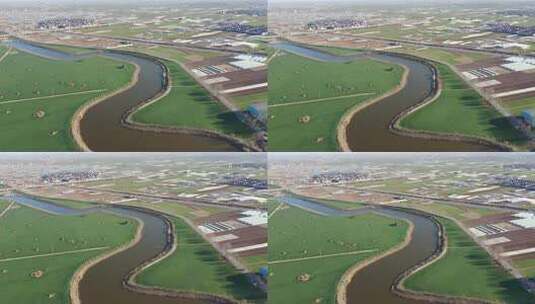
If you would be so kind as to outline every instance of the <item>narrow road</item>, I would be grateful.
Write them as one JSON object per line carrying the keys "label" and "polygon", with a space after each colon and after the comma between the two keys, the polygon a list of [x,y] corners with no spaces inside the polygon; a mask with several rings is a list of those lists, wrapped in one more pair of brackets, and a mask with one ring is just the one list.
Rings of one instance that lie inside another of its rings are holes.
{"label": "narrow road", "polygon": [[311,260],[318,259],[328,258],[341,256],[354,255],[376,252],[378,250],[376,249],[370,249],[368,250],[363,250],[347,252],[331,254],[324,255],[320,255],[307,257],[291,259],[272,261],[271,261],[267,264],[277,264],[295,262]]}
{"label": "narrow road", "polygon": [[0,218],[2,218],[10,209],[14,204],[14,202],[11,202],[0,214]]}
{"label": "narrow road", "polygon": [[354,97],[373,95],[376,93],[370,92],[366,93],[360,93],[348,95],[330,97],[315,99],[286,103],[270,105],[267,107],[271,108],[280,107],[291,106],[296,105],[313,103],[326,101],[342,99]]}
{"label": "narrow road", "polygon": [[53,98],[58,97],[72,96],[89,94],[103,92],[107,91],[107,89],[95,89],[97,90],[92,90],[84,91],[69,93],[52,95],[36,97],[28,98],[16,99],[12,100],[2,101],[1,104],[19,103],[20,102],[36,100],[45,99],[49,99]]}
{"label": "narrow road", "polygon": [[110,248],[107,246],[103,247],[98,247],[82,249],[69,251],[57,252],[45,254],[36,255],[28,256],[16,257],[12,258],[0,259],[0,262],[7,262],[21,260],[31,259],[43,257],[57,256],[74,254],[87,252],[98,251],[104,250]]}
{"label": "narrow road", "polygon": [[12,49],[12,47],[9,47],[6,51],[0,58],[0,63],[9,55]]}

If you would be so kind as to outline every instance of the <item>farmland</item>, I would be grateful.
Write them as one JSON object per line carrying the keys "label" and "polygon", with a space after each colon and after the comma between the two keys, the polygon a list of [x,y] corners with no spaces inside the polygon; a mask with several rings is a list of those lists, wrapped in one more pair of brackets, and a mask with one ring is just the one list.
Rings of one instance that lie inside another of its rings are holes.
{"label": "farmland", "polygon": [[312,303],[319,301],[323,303],[335,303],[335,294],[336,286],[342,275],[348,268],[388,249],[403,241],[408,224],[400,220],[396,220],[373,214],[361,215],[348,218],[318,216],[292,207],[284,207],[276,212],[271,218],[269,227],[270,239],[269,257],[270,269],[270,303]]}
{"label": "farmland", "polygon": [[[270,88],[268,98],[270,110],[269,124],[270,136],[270,151],[335,151],[339,148],[336,139],[336,132],[338,124],[344,114],[353,107],[365,101],[381,95],[399,84],[403,71],[400,66],[388,64],[367,59],[359,59],[348,63],[321,62],[308,59],[294,55],[287,54],[277,57],[270,63],[269,76]],[[360,75],[367,75],[367,77],[357,77]]]}
{"label": "farmland", "polygon": [[133,237],[136,226],[135,221],[123,219],[116,216],[101,213],[82,216],[53,216],[25,207],[14,206],[0,220],[0,230],[2,234],[0,241],[0,293],[3,301],[10,303],[68,303],[68,286],[72,275],[83,262],[104,252],[125,243]]}
{"label": "farmland", "polygon": [[[443,88],[441,93],[437,100],[402,119],[400,123],[402,127],[418,130],[422,130],[434,132],[466,135],[489,139],[495,141],[512,143],[517,144],[523,140],[521,134],[510,125],[505,117],[503,117],[489,105],[485,104],[484,100],[477,92],[472,89],[458,76],[448,67],[443,64],[436,64],[439,72],[439,76],[443,84]],[[462,119],[459,119],[459,113],[462,113]]]}
{"label": "farmland", "polygon": [[[438,219],[444,227],[448,238],[448,246],[446,255],[435,263],[410,277],[404,285],[409,289],[453,296],[457,296],[479,298],[491,301],[509,303],[532,303],[533,296],[524,291],[516,280],[496,265],[488,254],[481,248],[452,221],[442,218]],[[463,277],[462,284],[457,284],[459,276],[467,273],[471,274]]]}
{"label": "farmland", "polygon": [[184,291],[192,291],[220,295],[241,300],[258,300],[263,298],[263,294],[250,285],[245,275],[238,272],[222,257],[218,254],[216,250],[190,227],[183,219],[173,219],[178,241],[178,248],[172,255],[141,273],[137,280],[143,285],[158,286]]}
{"label": "farmland", "polygon": [[70,124],[72,116],[81,105],[102,95],[109,94],[128,83],[132,77],[134,70],[134,66],[102,57],[94,57],[70,61],[50,60],[17,51],[12,51],[0,64],[0,128],[4,131],[0,137],[0,149],[6,151],[65,151],[78,149],[72,138],[70,131]]}

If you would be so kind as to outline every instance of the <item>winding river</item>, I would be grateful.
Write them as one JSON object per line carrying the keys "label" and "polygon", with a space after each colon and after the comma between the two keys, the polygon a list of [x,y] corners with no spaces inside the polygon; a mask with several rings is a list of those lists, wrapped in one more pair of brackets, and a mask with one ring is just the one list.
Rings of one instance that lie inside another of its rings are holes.
{"label": "winding river", "polygon": [[353,210],[339,210],[305,198],[290,196],[285,196],[278,199],[286,204],[306,210],[320,215],[331,216],[350,216],[359,215],[371,212],[411,222],[414,226],[410,242],[403,248],[366,266],[357,272],[347,287],[347,304],[368,303],[401,304],[430,303],[423,301],[415,300],[401,297],[392,292],[392,286],[396,284],[401,275],[432,256],[440,248],[439,227],[431,218],[418,212],[409,212],[402,209],[382,206],[374,206],[364,207]]}
{"label": "winding river", "polygon": [[134,108],[148,101],[164,92],[167,85],[165,79],[165,68],[158,62],[150,57],[126,52],[108,51],[92,51],[80,55],[70,54],[20,40],[13,40],[6,43],[19,50],[48,59],[59,60],[77,60],[98,54],[113,59],[134,64],[139,67],[139,77],[137,82],[128,89],[111,96],[89,108],[80,122],[80,131],[82,139],[91,151],[107,151],[111,152],[120,151],[136,152],[162,151],[168,152],[175,151],[216,151],[220,152],[231,151],[241,151],[241,147],[227,140],[209,136],[177,132],[180,129],[162,128],[157,131],[127,127],[124,122],[125,116]]}
{"label": "winding river", "polygon": [[[346,62],[356,60],[364,57],[407,67],[409,71],[406,84],[401,90],[366,107],[355,113],[346,129],[348,145],[351,151],[378,151],[389,152],[438,151],[442,152],[455,151],[459,152],[478,151],[496,151],[500,148],[490,145],[433,138],[429,139],[406,136],[393,133],[390,129],[390,125],[397,115],[405,110],[423,102],[435,94],[435,86],[433,76],[433,70],[431,66],[413,58],[389,53],[368,52],[360,54],[344,56],[335,55],[287,42],[275,43],[276,48],[308,58],[321,61],[334,62]],[[361,77],[359,74],[354,77]]]}
{"label": "winding river", "polygon": [[55,204],[41,199],[19,194],[13,194],[5,198],[17,203],[52,214],[62,216],[80,215],[95,212],[107,212],[123,217],[133,218],[143,223],[140,241],[129,248],[99,262],[88,269],[79,284],[79,298],[83,304],[175,304],[202,304],[215,303],[215,301],[146,294],[133,291],[125,287],[125,281],[134,269],[167,251],[171,247],[167,232],[170,227],[169,223],[163,217],[151,212],[127,207],[110,206],[84,209],[74,209]]}

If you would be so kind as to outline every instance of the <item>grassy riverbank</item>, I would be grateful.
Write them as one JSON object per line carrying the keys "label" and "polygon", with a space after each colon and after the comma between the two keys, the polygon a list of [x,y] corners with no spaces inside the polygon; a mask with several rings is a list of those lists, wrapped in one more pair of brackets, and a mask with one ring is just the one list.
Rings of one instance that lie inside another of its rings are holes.
{"label": "grassy riverbank", "polygon": [[8,303],[33,304],[38,303],[69,303],[69,283],[72,276],[79,266],[87,260],[104,252],[127,242],[133,238],[137,224],[134,220],[126,219],[111,215],[99,213],[80,216],[54,216],[25,207],[15,205],[0,220],[0,230],[2,234],[0,241],[0,294],[3,302]]}
{"label": "grassy riverbank", "polygon": [[[269,303],[319,303],[335,303],[336,286],[346,270],[357,263],[379,254],[400,243],[404,240],[408,226],[406,222],[372,214],[363,215],[345,218],[319,216],[296,208],[284,206],[277,211],[270,219],[269,231],[270,237],[269,258],[271,275],[269,283],[270,290]],[[298,280],[301,275],[309,276],[307,280]]]}
{"label": "grassy riverbank", "polygon": [[422,291],[451,296],[473,297],[501,303],[509,303],[522,304],[533,303],[534,297],[523,290],[517,281],[510,275],[493,262],[490,256],[471,239],[455,222],[442,218],[438,219],[444,227],[448,238],[448,246],[446,256],[408,278],[405,284],[407,288],[418,291]]}
{"label": "grassy riverbank", "polygon": [[443,64],[436,64],[439,72],[439,76],[443,84],[443,88],[441,93],[437,100],[402,119],[400,123],[402,127],[411,129],[435,132],[466,135],[479,137],[507,143],[520,144],[523,140],[522,135],[510,125],[505,117],[501,116],[494,108],[484,102],[483,98],[467,84],[447,66]]}
{"label": "grassy riverbank", "polygon": [[270,110],[268,126],[270,131],[270,138],[269,147],[270,151],[336,151],[338,147],[336,136],[337,127],[344,113],[356,105],[381,95],[398,85],[404,72],[400,66],[388,64],[367,59],[358,59],[349,63],[326,62],[317,61],[291,54],[282,54],[271,61],[269,71],[269,79],[270,87],[268,97]]}
{"label": "grassy riverbank", "polygon": [[76,110],[85,103],[105,94],[109,94],[125,85],[131,80],[135,67],[132,65],[97,56],[73,61],[51,60],[18,51],[12,51],[0,64],[0,127],[3,131],[0,137],[0,151],[65,151],[77,149],[70,132],[70,125],[71,119]]}
{"label": "grassy riverbank", "polygon": [[170,256],[142,272],[136,280],[143,285],[164,287],[176,290],[198,292],[220,295],[241,300],[262,301],[264,295],[250,284],[245,275],[238,273],[231,264],[221,257],[215,249],[199,235],[184,221],[180,219],[173,219],[178,239],[178,245],[176,251]]}
{"label": "grassy riverbank", "polygon": [[163,63],[167,66],[171,80],[173,86],[169,94],[157,101],[137,111],[132,117],[134,121],[145,124],[153,124],[167,126],[206,129],[230,135],[241,137],[249,137],[252,133],[233,113],[228,111],[225,107],[211,97],[209,93],[203,88],[177,63],[172,61],[164,60]]}

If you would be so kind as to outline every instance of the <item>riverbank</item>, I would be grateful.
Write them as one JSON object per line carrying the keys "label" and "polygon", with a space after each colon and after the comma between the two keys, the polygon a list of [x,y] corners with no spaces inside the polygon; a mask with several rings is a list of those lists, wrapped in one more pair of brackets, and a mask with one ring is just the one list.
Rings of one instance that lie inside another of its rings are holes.
{"label": "riverbank", "polygon": [[134,238],[128,243],[114,249],[102,255],[96,257],[87,261],[77,270],[73,276],[69,285],[69,295],[71,304],[82,304],[82,301],[80,297],[79,289],[80,283],[84,277],[86,273],[90,268],[114,255],[125,251],[139,243],[141,241],[143,232],[144,224],[142,221],[136,218],[131,218],[138,223],[136,233]]}
{"label": "riverbank", "polygon": [[414,57],[415,60],[419,60],[433,71],[434,77],[433,93],[419,103],[413,105],[396,115],[389,124],[388,128],[395,134],[416,138],[420,138],[430,140],[444,140],[469,143],[480,145],[484,145],[489,147],[498,149],[498,151],[513,151],[514,147],[497,141],[495,140],[463,134],[456,134],[433,132],[424,130],[420,130],[403,127],[401,121],[418,111],[437,101],[442,96],[444,84],[442,79],[434,64],[423,60],[413,55],[401,54],[401,55],[409,57]]}
{"label": "riverbank", "polygon": [[116,91],[106,95],[99,97],[92,101],[86,103],[76,111],[71,120],[71,134],[75,142],[81,151],[90,152],[91,150],[85,141],[81,133],[81,121],[85,116],[87,112],[94,106],[110,98],[111,97],[126,91],[130,89],[137,84],[139,80],[140,70],[140,66],[135,63],[130,63],[136,66],[131,80],[127,85],[120,89]]}
{"label": "riverbank", "polygon": [[[82,149],[77,143],[73,136],[71,123],[74,115],[81,106],[106,94],[113,92],[129,83],[135,68],[134,66],[123,62],[98,56],[82,57],[66,54],[32,44],[26,44],[18,43],[2,62],[2,72],[0,76],[0,89],[2,93],[0,97],[0,111],[1,115],[0,128],[4,130],[0,138],[0,151],[78,151]],[[43,54],[37,54],[38,50]]]}
{"label": "riverbank", "polygon": [[392,286],[392,292],[404,298],[435,303],[452,304],[491,304],[491,302],[479,299],[453,296],[441,295],[429,292],[417,291],[409,289],[404,285],[407,279],[416,273],[430,266],[445,257],[448,251],[448,240],[447,233],[442,224],[436,220],[432,215],[428,216],[433,220],[439,229],[439,246],[433,255],[419,264],[408,270],[399,276]]}
{"label": "riverbank", "polygon": [[[206,120],[212,119],[216,128],[197,128],[191,118],[196,116],[187,116],[189,105],[181,113],[190,120],[184,122],[185,128],[172,126],[165,123],[145,125],[127,121],[127,116],[133,112],[133,109],[147,101],[162,100],[168,87],[164,78],[168,77],[166,67],[159,59],[149,55],[121,50],[122,51],[90,49],[87,53],[78,54],[75,48],[71,49],[54,45],[49,48],[44,44],[22,41],[17,41],[17,47],[27,48],[31,55],[45,58],[48,65],[73,66],[82,65],[87,61],[114,61],[124,64],[113,71],[124,71],[125,64],[131,73],[120,86],[109,89],[110,93],[103,96],[89,96],[77,106],[73,106],[72,98],[63,97],[49,105],[57,105],[61,102],[71,101],[69,105],[72,111],[68,118],[70,124],[62,123],[62,126],[68,126],[65,135],[72,144],[68,150],[89,151],[248,151],[261,151],[252,142],[247,142],[227,133],[223,125],[221,133],[217,128],[219,123],[228,121],[228,117],[212,117],[212,111],[201,112],[191,109],[197,116],[207,114]],[[63,135],[61,130],[51,130],[47,136],[38,136],[43,140],[51,140]],[[45,116],[42,120],[57,119],[58,115],[49,115],[46,107]],[[102,134],[115,138],[114,141],[104,140]],[[6,113],[10,114],[11,110],[7,108]],[[188,97],[197,98],[197,94]],[[70,73],[78,75],[85,73]],[[18,116],[20,111],[14,111]],[[47,131],[41,128],[39,132]],[[191,127],[187,126],[191,122]]]}
{"label": "riverbank", "polygon": [[[428,59],[401,53],[399,55],[418,60],[433,70],[436,91],[435,95],[406,109],[395,117],[389,124],[389,129],[393,132],[398,134],[417,138],[443,140],[470,143],[486,146],[497,151],[513,151],[519,149],[511,142],[518,141],[521,134],[506,122],[500,122],[501,118],[507,120],[499,114],[479,93],[474,90],[447,64]],[[464,113],[465,118],[456,124],[452,124],[454,120],[443,117],[453,117],[458,118],[458,113]],[[450,96],[446,101],[444,96]],[[474,102],[468,105],[468,101]],[[481,116],[487,119],[481,120]],[[460,101],[466,99],[467,101]]]}
{"label": "riverbank", "polygon": [[409,226],[406,233],[406,236],[403,242],[386,251],[382,254],[375,256],[370,259],[363,261],[365,262],[358,263],[353,266],[344,273],[337,285],[336,292],[336,298],[337,304],[348,304],[347,299],[347,290],[348,286],[360,270],[380,260],[401,250],[409,244],[412,240],[412,236],[414,229],[414,225],[411,221],[406,221]]}
{"label": "riverbank", "polygon": [[349,145],[347,133],[347,129],[353,118],[356,114],[365,108],[374,104],[381,101],[386,98],[394,95],[400,92],[406,85],[408,80],[408,76],[410,72],[409,67],[402,65],[403,70],[403,74],[400,83],[395,87],[388,92],[384,94],[362,104],[357,104],[355,107],[344,114],[337,127],[337,140],[339,147],[340,151],[345,152],[350,152],[352,151]]}
{"label": "riverbank", "polygon": [[[407,278],[441,260],[448,253],[448,240],[446,231],[441,222],[434,215],[417,210],[395,207],[375,207],[381,209],[371,209],[363,210],[368,213],[373,212],[396,219],[401,219],[410,224],[410,232],[406,233],[404,241],[394,246],[383,254],[358,263],[347,269],[344,274],[338,282],[336,296],[338,304],[346,304],[355,297],[372,301],[382,301],[386,303],[392,302],[398,297],[414,300],[415,303],[420,301],[438,303],[469,303],[473,304],[488,303],[488,301],[459,295],[454,292],[452,296],[426,292],[414,291],[406,288],[403,284]],[[304,204],[305,211],[311,208],[323,214],[328,214],[336,216],[354,216],[363,214],[355,211],[351,213],[342,210],[323,213],[325,205],[318,203],[314,199],[313,203]],[[422,247],[422,241],[434,243],[432,247]],[[377,289],[377,285],[381,281],[386,284],[385,288]],[[378,276],[378,272],[384,275]],[[392,294],[387,296],[386,292]],[[332,211],[338,208],[331,208]]]}
{"label": "riverbank", "polygon": [[139,283],[137,279],[140,274],[155,265],[167,259],[173,255],[179,247],[178,236],[173,222],[169,220],[166,216],[158,215],[168,223],[168,228],[166,234],[168,247],[157,256],[150,260],[149,260],[132,270],[123,281],[124,286],[128,289],[135,292],[151,295],[197,300],[205,301],[210,303],[219,304],[237,304],[238,302],[232,298],[199,291],[177,290],[168,288],[146,285]]}
{"label": "riverbank", "polygon": [[[373,106],[356,107],[350,111],[350,115],[344,117],[337,130],[337,144],[342,151],[390,151],[394,152],[407,151],[449,151],[453,152],[462,151],[508,151],[512,149],[506,144],[484,138],[472,138],[468,135],[448,134],[444,136],[440,134],[430,133],[423,138],[410,132],[396,131],[391,127],[395,119],[403,112],[435,96],[440,99],[443,95],[443,91],[437,92],[437,79],[431,79],[438,76],[433,65],[425,60],[411,55],[381,51],[369,51],[364,54],[370,59],[406,67],[410,70],[403,87],[391,94],[385,94],[382,99],[373,100]],[[323,58],[328,55],[317,55],[323,59],[329,61],[351,60],[352,56],[336,56],[330,53],[327,58]],[[293,52],[298,52],[301,44],[296,42],[292,47]],[[505,132],[495,125],[492,132]],[[467,115],[470,120],[476,110],[470,110]],[[345,137],[342,131],[345,126],[347,131]],[[306,46],[302,52],[309,52]],[[454,119],[459,119],[458,114]],[[449,116],[454,114],[448,112]]]}
{"label": "riverbank", "polygon": [[173,91],[173,80],[170,74],[168,66],[162,63],[161,64],[164,70],[165,80],[165,90],[160,92],[155,96],[148,100],[133,107],[123,114],[120,122],[126,127],[136,130],[147,132],[184,134],[207,137],[225,141],[242,151],[249,152],[261,152],[261,149],[242,140],[237,137],[232,136],[213,130],[194,127],[183,127],[167,125],[155,123],[144,123],[134,119],[134,115],[167,97]]}
{"label": "riverbank", "polygon": [[[269,77],[270,81],[269,112],[268,126],[270,134],[269,151],[340,151],[338,135],[339,123],[347,112],[375,97],[389,91],[399,85],[404,72],[401,66],[386,63],[372,59],[364,54],[346,57],[339,57],[312,49],[290,44],[282,44],[278,46],[283,52],[270,63]],[[356,77],[354,75],[369,75],[368,78]]]}

